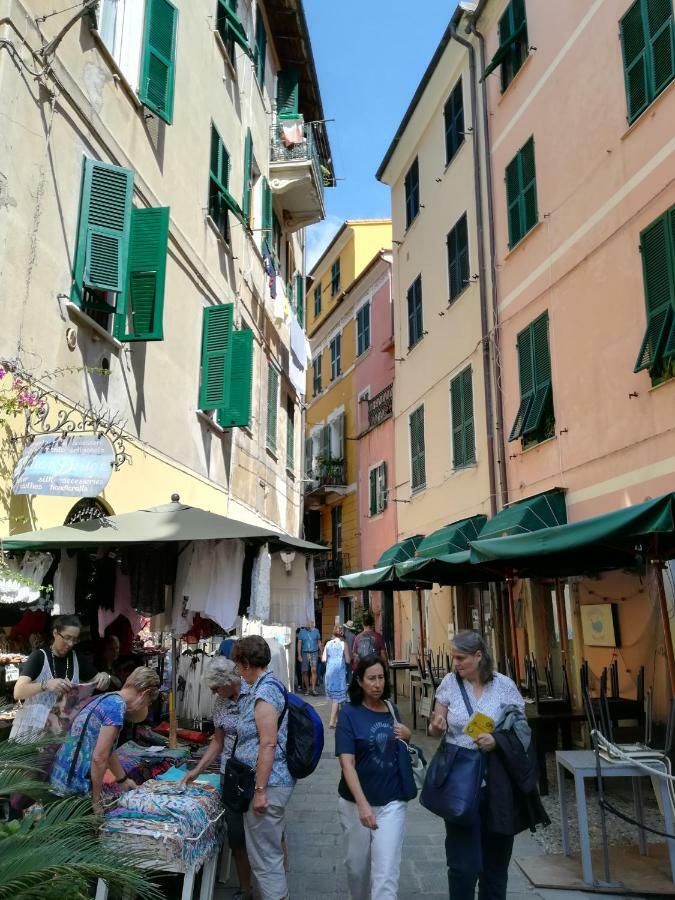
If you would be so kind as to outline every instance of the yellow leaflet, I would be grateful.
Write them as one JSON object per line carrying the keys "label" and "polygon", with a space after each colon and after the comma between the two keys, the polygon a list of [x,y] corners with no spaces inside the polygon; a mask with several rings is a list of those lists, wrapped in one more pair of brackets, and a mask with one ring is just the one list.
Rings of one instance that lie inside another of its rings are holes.
{"label": "yellow leaflet", "polygon": [[478,712],[473,714],[463,731],[473,739],[477,738],[480,734],[489,734],[493,732],[495,728],[495,721],[483,713]]}

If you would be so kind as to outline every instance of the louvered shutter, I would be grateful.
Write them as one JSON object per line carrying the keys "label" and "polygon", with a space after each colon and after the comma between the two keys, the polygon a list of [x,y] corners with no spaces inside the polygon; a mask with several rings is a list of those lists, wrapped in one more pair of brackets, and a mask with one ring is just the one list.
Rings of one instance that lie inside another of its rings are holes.
{"label": "louvered shutter", "polygon": [[536,319],[530,327],[531,338],[534,393],[527,417],[523,424],[521,437],[535,432],[541,427],[544,414],[549,407],[552,392],[549,342],[548,337],[548,314],[544,314]]}
{"label": "louvered shutter", "polygon": [[277,445],[278,394],[279,373],[272,365],[268,365],[268,386],[267,399],[268,403],[267,416],[266,446],[272,451],[276,451]]}
{"label": "louvered shutter", "polygon": [[520,437],[532,403],[534,391],[534,376],[532,358],[532,333],[530,327],[520,332],[517,338],[517,348],[519,367],[520,395],[521,399],[516,417],[508,441],[512,441]]}
{"label": "louvered shutter", "polygon": [[461,374],[452,379],[450,387],[451,400],[452,434],[453,457],[452,464],[456,468],[465,464],[464,454],[462,400],[462,376]]}
{"label": "louvered shutter", "polygon": [[520,212],[520,187],[519,164],[519,154],[516,155],[507,167],[505,176],[507,205],[509,240],[509,247],[513,247],[520,239],[522,235]]}
{"label": "louvered shutter", "polygon": [[250,225],[251,212],[252,166],[253,155],[252,134],[250,128],[246,132],[244,159],[244,183],[242,205],[242,211],[245,224]]}
{"label": "louvered shutter", "polygon": [[673,79],[675,73],[674,60],[673,21],[673,5],[672,0],[645,0],[650,49],[651,87],[653,98]]}
{"label": "louvered shutter", "polygon": [[255,39],[255,72],[258,83],[262,88],[264,84],[265,76],[267,37],[263,18],[261,12],[261,5],[258,5],[257,10],[256,30]]}
{"label": "louvered shutter", "polygon": [[305,460],[304,467],[306,476],[310,476],[313,470],[313,440],[310,436],[305,439]]}
{"label": "louvered shutter", "polygon": [[377,469],[370,469],[369,478],[369,514],[371,517],[376,515],[378,511],[377,496],[377,485],[378,481],[377,476]]}
{"label": "louvered shutter", "polygon": [[226,30],[245,52],[248,56],[252,56],[251,50],[244,27],[237,14],[237,0],[218,0],[219,6],[218,12],[219,22],[219,30],[223,31],[221,23],[226,25]]}
{"label": "louvered shutter", "polygon": [[327,462],[331,457],[331,432],[329,424],[321,427],[320,438],[320,454],[324,462]]}
{"label": "louvered shutter", "polygon": [[242,329],[232,333],[229,402],[226,408],[219,409],[217,419],[218,423],[222,428],[241,427],[249,427],[251,419],[251,398],[254,352],[253,332],[249,329]]}
{"label": "louvered shutter", "polygon": [[465,213],[456,225],[457,239],[458,272],[459,280],[458,288],[460,293],[462,292],[469,282],[469,258],[468,237],[467,218]]}
{"label": "louvered shutter", "polygon": [[378,468],[378,512],[382,512],[387,508],[388,502],[388,484],[387,463],[383,462]]}
{"label": "louvered shutter", "polygon": [[424,416],[424,408],[420,407],[411,414],[409,422],[410,432],[411,460],[411,484],[413,490],[423,487],[426,481],[425,464]]}
{"label": "louvered shutter", "polygon": [[295,284],[297,320],[302,327],[304,324],[304,279],[302,275],[296,275]]}
{"label": "louvered shutter", "polygon": [[475,463],[475,431],[473,413],[472,367],[467,367],[462,374],[461,388],[462,392],[463,447],[464,449],[464,464]]}
{"label": "louvered shutter", "polygon": [[636,0],[620,21],[620,29],[624,67],[624,71],[628,108],[628,119],[630,123],[647,107],[649,100],[648,71],[645,34],[641,6],[641,0]]}
{"label": "louvered shutter", "polygon": [[538,221],[536,186],[535,151],[533,138],[530,138],[520,151],[521,207],[521,217],[522,235],[526,234]]}
{"label": "louvered shutter", "polygon": [[163,340],[163,312],[169,225],[169,207],[159,208],[133,208],[131,214],[130,240],[125,290],[118,304],[115,320],[115,337],[122,341],[142,341]]}
{"label": "louvered shutter", "polygon": [[675,251],[673,234],[675,230],[672,210],[659,218],[642,232],[640,248],[642,259],[643,275],[647,316],[647,327],[634,369],[635,373],[644,369],[652,369],[661,361],[666,342],[669,338],[675,305]]}
{"label": "louvered shutter", "polygon": [[296,68],[287,68],[280,71],[277,78],[277,114],[279,118],[295,118],[298,116],[299,104],[299,70]]}
{"label": "louvered shutter", "polygon": [[267,180],[263,175],[262,182],[262,221],[263,237],[268,243],[271,250],[273,247],[273,237],[272,233],[273,225],[273,202],[272,192]]}
{"label": "louvered shutter", "polygon": [[286,468],[291,471],[294,471],[295,455],[295,425],[294,416],[295,412],[293,403],[289,401],[287,405],[287,420],[286,443]]}
{"label": "louvered shutter", "polygon": [[204,308],[203,315],[202,355],[199,400],[199,409],[204,410],[226,408],[229,404],[230,394],[232,347],[233,304],[221,304]]}
{"label": "louvered shutter", "polygon": [[94,160],[85,159],[84,167],[71,299],[77,306],[82,306],[82,288],[87,287],[97,290],[119,293],[123,290],[128,257],[133,188],[133,171]]}
{"label": "louvered shutter", "polygon": [[139,91],[139,96],[142,102],[168,124],[172,124],[176,58],[176,35],[178,12],[175,6],[167,0],[147,0],[142,55],[141,85]]}

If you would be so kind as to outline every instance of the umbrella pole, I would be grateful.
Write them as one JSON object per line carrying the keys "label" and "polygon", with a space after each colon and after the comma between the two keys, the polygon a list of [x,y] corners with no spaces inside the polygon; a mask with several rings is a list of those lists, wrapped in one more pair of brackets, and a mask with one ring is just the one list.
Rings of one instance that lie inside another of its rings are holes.
{"label": "umbrella pole", "polygon": [[514,583],[513,579],[508,579],[507,583],[509,606],[509,615],[511,635],[511,640],[512,652],[514,657],[516,680],[517,685],[520,686],[521,680],[521,673],[516,626],[515,612]]}
{"label": "umbrella pole", "polygon": [[563,665],[566,665],[568,660],[568,634],[567,624],[566,611],[563,593],[563,589],[559,579],[555,578],[555,592],[558,616],[558,623],[560,631],[560,644],[563,661]]}
{"label": "umbrella pole", "polygon": [[426,645],[424,627],[424,622],[422,598],[422,593],[420,588],[416,588],[418,607],[418,612],[420,628],[420,650],[422,659],[424,659]]}
{"label": "umbrella pole", "polygon": [[664,639],[668,669],[671,692],[671,696],[675,696],[675,656],[673,648],[673,644],[663,578],[662,565],[660,562],[652,562],[658,590],[659,598],[660,611],[664,633]]}
{"label": "umbrella pole", "polygon": [[172,643],[171,647],[172,659],[172,678],[171,691],[169,697],[169,747],[173,749],[177,748],[177,712],[176,708],[177,686],[177,669],[178,665],[177,652],[177,641],[175,635],[172,635]]}

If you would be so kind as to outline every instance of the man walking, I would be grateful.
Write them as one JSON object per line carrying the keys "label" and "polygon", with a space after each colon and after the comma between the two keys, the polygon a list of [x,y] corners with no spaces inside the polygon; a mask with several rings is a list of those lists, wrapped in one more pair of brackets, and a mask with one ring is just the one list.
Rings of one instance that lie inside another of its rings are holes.
{"label": "man walking", "polygon": [[[350,619],[343,624],[345,642],[349,650],[350,658],[353,658],[353,645],[356,637],[356,633],[353,620]],[[347,669],[346,678],[348,686],[350,682],[352,674],[351,664]]]}
{"label": "man walking", "polygon": [[378,656],[386,665],[387,657],[383,636],[374,630],[375,621],[372,613],[366,612],[363,616],[363,631],[355,636],[352,652],[352,669],[356,670],[360,659],[370,656]]}
{"label": "man walking", "polygon": [[[305,627],[301,628],[298,634],[297,647],[297,657],[301,664],[304,693],[310,692],[313,697],[317,695],[316,687],[318,662],[319,656],[322,652],[322,644],[319,630],[309,622]],[[309,677],[311,669],[311,691],[309,687]]]}

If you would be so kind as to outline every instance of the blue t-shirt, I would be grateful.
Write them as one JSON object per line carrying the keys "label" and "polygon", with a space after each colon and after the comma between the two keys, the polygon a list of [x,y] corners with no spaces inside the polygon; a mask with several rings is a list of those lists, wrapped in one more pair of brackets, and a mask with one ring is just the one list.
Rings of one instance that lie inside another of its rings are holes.
{"label": "blue t-shirt", "polygon": [[[283,712],[285,704],[285,695],[282,687],[270,673],[264,672],[250,688],[249,693],[241,699],[237,732],[238,740],[235,752],[235,758],[251,767],[256,767],[260,743],[255,717],[255,706],[258,701],[266,702],[273,706],[279,716]],[[268,782],[268,786],[293,786],[295,782],[288,769],[286,762],[286,748],[288,732],[288,717],[285,713],[280,724],[271,773]]]}
{"label": "blue t-shirt", "polygon": [[303,628],[299,630],[298,638],[301,642],[301,652],[317,652],[320,639],[320,631],[316,628],[309,629]]}
{"label": "blue t-shirt", "polygon": [[[360,705],[345,704],[340,711],[335,736],[335,755],[350,754],[355,755],[355,764],[361,787],[369,803],[373,806],[383,806],[390,802],[403,799],[398,764],[398,750],[393,732],[393,720],[389,712],[378,713]],[[339,796],[353,802],[354,798],[342,776],[338,789]]]}
{"label": "blue t-shirt", "polygon": [[219,654],[227,658],[230,658],[231,652],[235,642],[235,639],[230,638],[226,638],[221,641],[219,648]]}

